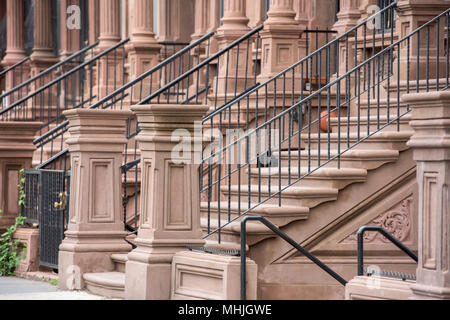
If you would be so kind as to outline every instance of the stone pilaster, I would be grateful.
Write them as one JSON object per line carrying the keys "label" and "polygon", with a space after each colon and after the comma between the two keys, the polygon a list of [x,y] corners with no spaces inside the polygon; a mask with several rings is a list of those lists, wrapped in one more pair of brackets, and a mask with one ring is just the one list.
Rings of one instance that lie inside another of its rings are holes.
{"label": "stone pilaster", "polygon": [[20,208],[18,204],[19,196],[18,186],[19,182],[19,171],[22,169],[27,169],[31,168],[33,154],[35,147],[32,142],[41,123],[33,122],[10,122],[0,121],[0,207],[3,211],[0,215],[0,232],[13,224],[15,219],[20,214]]}
{"label": "stone pilaster", "polygon": [[63,112],[69,122],[69,138],[65,141],[69,146],[71,157],[71,176],[69,212],[69,221],[65,237],[59,248],[59,288],[67,290],[78,290],[84,288],[83,273],[107,272],[115,269],[110,257],[113,253],[125,253],[131,251],[131,246],[124,241],[127,233],[124,229],[122,217],[122,182],[121,167],[123,163],[123,152],[126,141],[126,120],[132,113],[127,111],[97,110],[76,109]]}
{"label": "stone pilaster", "polygon": [[[200,246],[204,244],[200,222],[200,216],[198,164],[194,160],[200,158],[201,146],[201,119],[208,110],[208,106],[190,105],[149,105],[131,107],[137,116],[141,130],[137,138],[141,152],[141,160],[142,180],[139,229],[136,240],[137,248],[128,254],[128,261],[126,265],[126,272],[125,295],[126,299],[170,299],[171,268],[172,259],[175,253],[186,250],[187,245]],[[180,154],[173,149],[179,147],[182,140],[185,153]],[[183,132],[188,135],[182,139],[179,135]],[[177,138],[171,135],[178,133]]]}
{"label": "stone pilaster", "polygon": [[412,108],[412,120],[410,124],[415,131],[408,144],[414,151],[414,159],[417,163],[417,180],[419,187],[419,204],[418,208],[419,226],[419,261],[417,271],[417,282],[412,287],[414,299],[450,299],[450,232],[450,144],[450,92],[445,91],[441,92],[417,93],[402,96],[402,100]]}
{"label": "stone pilaster", "polygon": [[299,60],[298,42],[301,34],[299,25],[295,18],[296,14],[293,7],[293,0],[271,0],[268,14],[268,18],[264,24],[264,29],[261,33],[262,43],[261,73],[260,77],[261,81],[267,80],[293,64]]}

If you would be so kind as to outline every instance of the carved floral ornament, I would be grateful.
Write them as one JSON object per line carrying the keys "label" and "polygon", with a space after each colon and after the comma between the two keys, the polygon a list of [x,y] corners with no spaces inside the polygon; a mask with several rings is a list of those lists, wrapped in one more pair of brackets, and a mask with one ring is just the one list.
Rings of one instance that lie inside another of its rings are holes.
{"label": "carved floral ornament", "polygon": [[[412,225],[411,220],[413,198],[410,196],[398,204],[366,225],[374,225],[379,226],[385,229],[395,237],[402,242],[410,239],[411,229]],[[389,241],[383,236],[377,232],[366,232],[364,235],[364,243],[388,243]],[[341,243],[356,243],[357,239],[357,233],[356,231],[345,238]]]}

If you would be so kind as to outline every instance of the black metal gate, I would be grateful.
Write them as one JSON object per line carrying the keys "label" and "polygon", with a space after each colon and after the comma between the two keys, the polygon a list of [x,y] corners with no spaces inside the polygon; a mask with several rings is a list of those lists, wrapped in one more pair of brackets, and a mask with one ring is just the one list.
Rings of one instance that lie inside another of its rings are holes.
{"label": "black metal gate", "polygon": [[54,269],[58,269],[58,258],[59,246],[63,240],[68,218],[68,194],[70,179],[70,175],[64,171],[56,170],[27,170],[25,173],[25,186],[26,196],[25,205],[22,209],[22,215],[26,217],[28,222],[32,223],[38,221],[39,225],[39,264]]}

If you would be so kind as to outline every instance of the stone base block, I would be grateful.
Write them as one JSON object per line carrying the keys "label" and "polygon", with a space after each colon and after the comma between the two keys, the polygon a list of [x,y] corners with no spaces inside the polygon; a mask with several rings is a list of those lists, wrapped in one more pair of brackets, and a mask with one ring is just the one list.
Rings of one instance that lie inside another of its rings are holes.
{"label": "stone base block", "polygon": [[412,290],[414,294],[409,298],[412,300],[450,300],[450,288],[440,287],[436,287],[431,285],[427,285],[415,284],[412,286]]}
{"label": "stone base block", "polygon": [[26,247],[26,255],[19,266],[15,270],[16,274],[22,275],[27,272],[33,272],[38,270],[39,266],[39,229],[19,228],[14,234],[14,239],[19,239]]}
{"label": "stone base block", "polygon": [[170,284],[171,264],[162,262],[153,264],[135,261],[128,261],[126,264],[125,293],[125,299],[130,300],[166,300],[170,299]]}
{"label": "stone base block", "polygon": [[411,285],[416,283],[413,281],[381,277],[358,276],[347,283],[345,290],[345,299],[348,300],[408,300],[412,295]]}
{"label": "stone base block", "polygon": [[84,273],[93,273],[110,272],[114,270],[114,264],[110,256],[118,252],[78,252],[64,251],[60,250],[59,253],[58,288],[64,290],[80,290],[85,288],[85,283],[83,277]]}
{"label": "stone base block", "polygon": [[[240,300],[240,257],[223,256],[197,252],[180,252],[175,255],[172,262],[171,289],[171,299],[176,300]],[[256,300],[257,296],[257,264],[253,261],[247,258],[247,300]]]}

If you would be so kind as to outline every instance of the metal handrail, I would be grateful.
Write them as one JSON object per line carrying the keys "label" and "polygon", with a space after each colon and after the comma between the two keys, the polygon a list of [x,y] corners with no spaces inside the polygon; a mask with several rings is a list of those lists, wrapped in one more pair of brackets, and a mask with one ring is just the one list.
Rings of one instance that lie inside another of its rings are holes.
{"label": "metal handrail", "polygon": [[[4,75],[10,71],[21,65],[27,61],[31,59],[30,58],[29,56],[25,58],[18,62],[6,69],[0,72],[0,77]],[[3,96],[0,96],[0,100],[2,97]]]}
{"label": "metal handrail", "polygon": [[106,55],[131,40],[128,38],[123,40],[115,45],[100,53],[95,56],[89,60],[85,62],[74,68],[48,83],[32,93],[15,102],[15,103],[8,107],[0,111],[0,115],[1,115],[11,110],[17,106],[25,102],[29,99],[34,97],[50,87],[67,78],[71,75],[78,71],[82,69],[86,66]]}
{"label": "metal handrail", "polygon": [[364,251],[363,247],[364,237],[364,233],[368,231],[375,231],[380,233],[396,246],[410,257],[415,261],[418,262],[418,256],[395,237],[391,235],[388,231],[383,228],[379,226],[362,226],[357,233],[357,270],[358,276],[364,276]]}
{"label": "metal handrail", "polygon": [[[89,50],[92,49],[97,46],[99,42],[95,42],[95,43],[88,46],[75,53],[61,61],[57,63],[33,77],[23,82],[17,86],[4,93],[0,95],[0,99],[2,99],[7,96],[28,85],[46,75],[53,71],[62,66],[71,60],[79,56]],[[26,59],[30,59],[29,57]]]}
{"label": "metal handrail", "polygon": [[180,82],[187,78],[196,72],[197,72],[203,67],[208,65],[215,60],[242,42],[248,39],[260,31],[264,28],[263,23],[253,29],[248,33],[239,38],[226,47],[220,50],[206,59],[195,67],[191,69],[182,75],[173,80],[169,83],[138,103],[138,105],[142,105],[147,104],[153,99],[157,97],[165,91]]}
{"label": "metal handrail", "polygon": [[296,242],[285,233],[279,229],[279,228],[263,217],[259,216],[247,216],[242,219],[241,223],[240,236],[240,252],[241,260],[240,269],[241,291],[241,300],[246,300],[246,250],[246,223],[249,221],[259,221],[267,227],[273,232],[296,249],[341,284],[345,286],[348,283],[345,279],[334,271],[319,259],[303,247]]}

